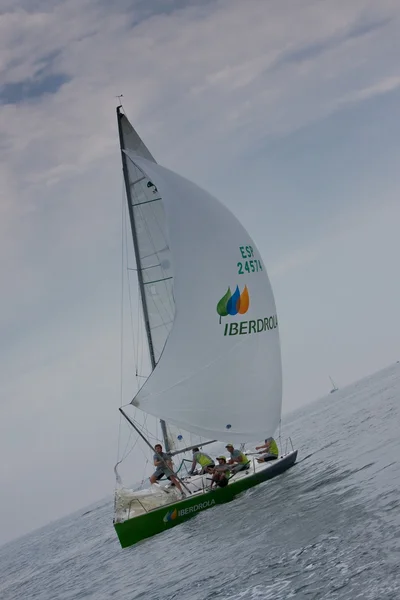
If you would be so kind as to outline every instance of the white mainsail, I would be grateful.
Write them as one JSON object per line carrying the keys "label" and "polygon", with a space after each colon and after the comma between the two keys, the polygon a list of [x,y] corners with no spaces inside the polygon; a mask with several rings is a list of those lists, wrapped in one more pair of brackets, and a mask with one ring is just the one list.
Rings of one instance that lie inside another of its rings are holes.
{"label": "white mainsail", "polygon": [[[175,308],[172,290],[173,273],[171,257],[166,236],[165,213],[162,199],[156,187],[131,161],[127,161],[127,167],[137,246],[137,262],[140,266],[143,283],[144,300],[146,304],[149,330],[154,363],[158,361],[173,323]],[[125,148],[151,161],[156,162],[125,116],[121,115],[121,124]]]}
{"label": "white mainsail", "polygon": [[[136,259],[141,271],[144,300],[146,307],[148,322],[148,332],[150,351],[154,364],[158,362],[174,320],[175,312],[175,304],[173,296],[173,273],[171,256],[166,233],[165,213],[162,199],[157,188],[130,160],[126,165],[130,192],[128,199],[132,205],[137,251]],[[119,124],[124,148],[154,163],[156,162],[154,158],[138,134],[123,113],[118,112]],[[187,432],[171,424],[164,423],[164,442],[170,451],[176,451],[191,445],[200,444],[206,440]]]}
{"label": "white mainsail", "polygon": [[[281,417],[282,383],[280,345],[274,297],[263,261],[253,241],[245,229],[224,205],[193,183],[130,150],[125,150],[132,185],[141,187],[135,189],[138,219],[141,211],[146,211],[143,228],[154,243],[142,257],[146,265],[146,295],[153,297],[159,319],[160,310],[166,310],[165,317],[152,330],[163,330],[164,343],[157,343],[158,363],[132,403],[146,412],[165,420],[170,424],[206,438],[239,443],[262,439],[274,433]],[[154,185],[163,202],[149,200],[148,181]],[[162,237],[158,235],[161,219],[157,206],[162,206]],[[168,307],[165,299],[167,295],[175,302]],[[153,321],[157,324],[155,311]]]}

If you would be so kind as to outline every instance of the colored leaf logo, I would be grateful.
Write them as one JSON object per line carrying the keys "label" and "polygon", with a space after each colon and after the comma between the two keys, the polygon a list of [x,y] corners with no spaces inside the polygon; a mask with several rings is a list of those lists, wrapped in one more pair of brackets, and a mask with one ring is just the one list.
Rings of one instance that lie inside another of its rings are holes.
{"label": "colored leaf logo", "polygon": [[249,307],[249,295],[248,290],[246,285],[241,295],[240,296],[239,304],[239,308],[238,310],[239,314],[245,314],[247,311]]}
{"label": "colored leaf logo", "polygon": [[229,287],[225,295],[221,298],[217,305],[217,312],[220,317],[220,323],[221,321],[221,317],[225,317],[229,315],[234,316],[238,314],[245,314],[248,310],[250,302],[250,298],[247,286],[245,286],[242,293],[240,293],[240,289],[237,285],[233,294],[232,294]]}
{"label": "colored leaf logo", "polygon": [[177,518],[178,514],[178,513],[177,509],[175,509],[167,512],[163,519],[163,522],[166,523]]}
{"label": "colored leaf logo", "polygon": [[228,301],[227,306],[228,314],[233,316],[237,314],[239,309],[240,297],[240,291],[238,285],[234,293]]}
{"label": "colored leaf logo", "polygon": [[219,317],[224,317],[228,315],[228,303],[231,297],[231,292],[229,286],[228,289],[226,293],[219,301],[217,305],[217,313],[221,316]]}

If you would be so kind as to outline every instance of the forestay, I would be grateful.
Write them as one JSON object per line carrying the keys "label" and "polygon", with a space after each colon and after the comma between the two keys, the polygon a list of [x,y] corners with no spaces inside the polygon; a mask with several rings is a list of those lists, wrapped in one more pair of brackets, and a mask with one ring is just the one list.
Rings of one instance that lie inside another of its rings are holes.
{"label": "forestay", "polygon": [[[274,297],[263,261],[253,241],[245,229],[226,207],[209,194],[191,182],[151,161],[136,156],[128,149],[127,154],[130,173],[137,178],[152,182],[163,199],[163,231],[165,235],[165,255],[162,249],[161,236],[151,257],[157,256],[159,264],[152,267],[148,259],[148,272],[155,269],[163,287],[157,287],[158,296],[165,289],[174,299],[174,309],[164,315],[169,317],[167,341],[157,366],[132,402],[141,409],[185,430],[208,438],[237,443],[262,439],[274,433],[281,416],[282,382],[279,334]],[[137,195],[142,207],[160,206],[156,201],[148,203],[149,195]],[[150,226],[157,232],[160,216],[158,212]],[[149,216],[145,225],[150,228]]]}

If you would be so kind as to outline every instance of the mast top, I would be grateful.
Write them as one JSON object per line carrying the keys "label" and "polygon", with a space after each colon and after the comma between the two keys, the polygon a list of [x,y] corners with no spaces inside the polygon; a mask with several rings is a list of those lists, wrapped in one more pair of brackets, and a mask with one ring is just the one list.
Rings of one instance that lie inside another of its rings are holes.
{"label": "mast top", "polygon": [[123,94],[119,95],[117,95],[116,98],[118,99],[119,103],[118,107],[117,105],[117,112],[119,112],[119,110],[118,109],[123,108],[122,103]]}

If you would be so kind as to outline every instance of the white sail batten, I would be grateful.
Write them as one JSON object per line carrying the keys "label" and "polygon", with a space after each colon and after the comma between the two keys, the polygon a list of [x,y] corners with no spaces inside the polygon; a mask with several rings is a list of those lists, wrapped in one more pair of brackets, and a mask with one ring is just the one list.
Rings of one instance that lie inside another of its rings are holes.
{"label": "white sail batten", "polygon": [[[163,199],[163,229],[167,242],[164,247],[159,239],[156,255],[161,275],[171,277],[168,292],[174,300],[174,313],[169,313],[168,333],[158,364],[132,402],[135,406],[180,428],[205,438],[238,443],[262,439],[274,433],[281,417],[282,382],[280,344],[274,296],[263,261],[253,241],[243,226],[224,205],[193,183],[166,169],[127,150],[130,174],[136,177],[140,173],[153,183]],[[159,215],[151,221],[147,212],[146,226],[157,229]],[[137,195],[138,200],[146,201],[148,194]]]}

